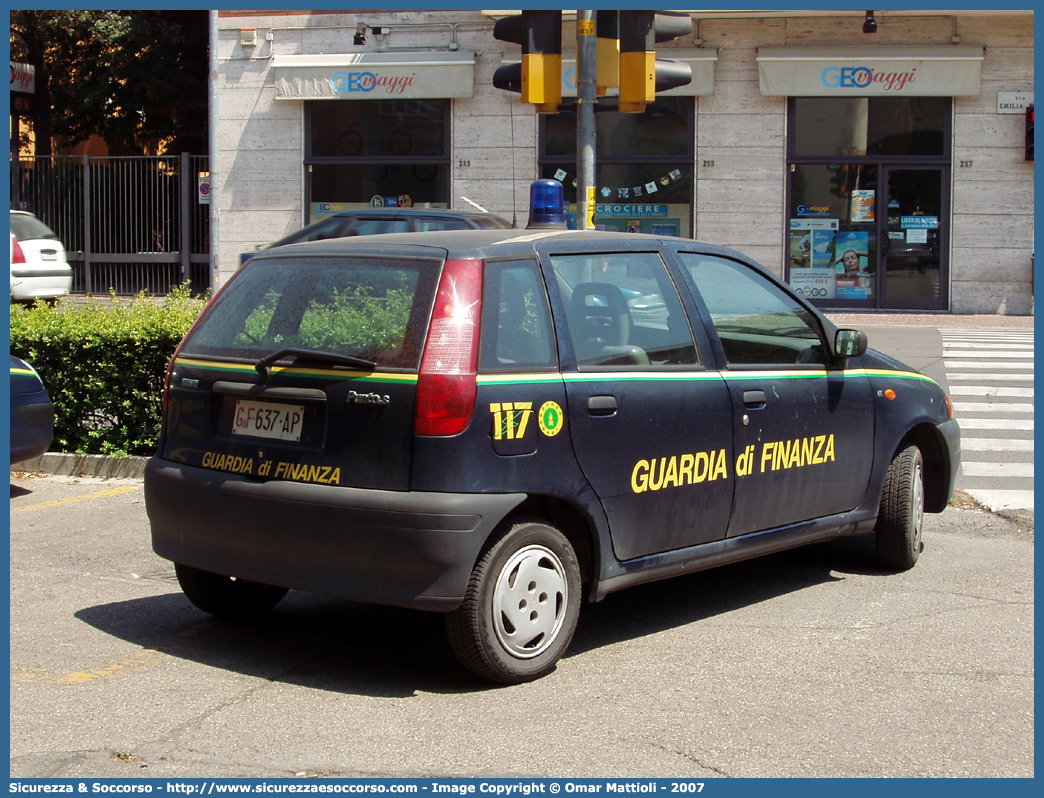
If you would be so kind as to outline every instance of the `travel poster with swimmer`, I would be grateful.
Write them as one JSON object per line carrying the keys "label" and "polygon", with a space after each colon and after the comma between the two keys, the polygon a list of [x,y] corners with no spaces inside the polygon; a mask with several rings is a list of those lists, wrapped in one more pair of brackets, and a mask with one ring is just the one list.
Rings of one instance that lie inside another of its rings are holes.
{"label": "travel poster with swimmer", "polygon": [[872,294],[872,278],[869,272],[869,251],[870,235],[868,231],[837,231],[834,243],[834,257],[831,265],[836,273],[835,294],[837,299],[868,299]]}

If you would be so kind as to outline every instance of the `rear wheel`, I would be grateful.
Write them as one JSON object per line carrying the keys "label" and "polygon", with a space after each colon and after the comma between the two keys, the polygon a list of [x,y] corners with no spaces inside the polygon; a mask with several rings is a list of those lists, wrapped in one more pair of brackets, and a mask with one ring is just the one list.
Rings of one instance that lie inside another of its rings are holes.
{"label": "rear wheel", "polygon": [[473,571],[462,605],[446,617],[448,635],[455,655],[466,668],[480,677],[505,684],[514,684],[536,679],[551,671],[568,647],[577,624],[581,591],[578,562],[571,544],[557,529],[535,520],[506,521],[484,551]]}
{"label": "rear wheel", "polygon": [[876,531],[877,558],[880,565],[886,568],[898,570],[909,570],[917,562],[922,546],[922,532],[924,509],[924,489],[923,460],[919,448],[914,445],[906,445],[896,454],[889,466],[885,479]]}
{"label": "rear wheel", "polygon": [[272,609],[287,593],[288,589],[212,573],[176,562],[175,571],[182,591],[197,608],[216,616],[228,619],[245,619],[261,615]]}

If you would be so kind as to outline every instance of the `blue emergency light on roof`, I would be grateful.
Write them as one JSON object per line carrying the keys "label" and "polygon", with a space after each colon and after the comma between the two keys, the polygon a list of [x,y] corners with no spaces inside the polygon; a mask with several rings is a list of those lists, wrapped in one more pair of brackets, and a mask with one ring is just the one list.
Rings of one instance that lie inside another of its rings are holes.
{"label": "blue emergency light on roof", "polygon": [[561,182],[551,179],[535,180],[531,185],[530,214],[527,229],[540,228],[551,228],[566,229],[566,225],[563,208],[563,188]]}

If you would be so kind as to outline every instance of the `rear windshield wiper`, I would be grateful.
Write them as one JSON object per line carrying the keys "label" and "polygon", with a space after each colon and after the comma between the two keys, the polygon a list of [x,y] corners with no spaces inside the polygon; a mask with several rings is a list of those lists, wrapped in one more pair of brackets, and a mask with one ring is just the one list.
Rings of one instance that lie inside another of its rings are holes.
{"label": "rear windshield wiper", "polygon": [[270,367],[277,361],[286,357],[293,357],[299,360],[305,360],[347,366],[360,370],[373,371],[376,367],[376,363],[364,359],[338,353],[296,348],[282,348],[256,361],[255,368],[264,379],[268,379]]}

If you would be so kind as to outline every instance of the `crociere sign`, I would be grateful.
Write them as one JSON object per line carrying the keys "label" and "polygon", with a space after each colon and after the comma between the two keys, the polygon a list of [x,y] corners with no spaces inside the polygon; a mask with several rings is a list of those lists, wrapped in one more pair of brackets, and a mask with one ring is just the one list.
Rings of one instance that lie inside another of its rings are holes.
{"label": "crociere sign", "polygon": [[922,47],[822,47],[762,48],[757,53],[761,93],[770,96],[976,96],[980,93],[980,77],[984,51],[981,46],[926,46]]}

